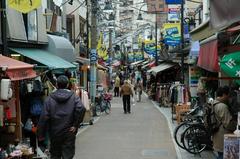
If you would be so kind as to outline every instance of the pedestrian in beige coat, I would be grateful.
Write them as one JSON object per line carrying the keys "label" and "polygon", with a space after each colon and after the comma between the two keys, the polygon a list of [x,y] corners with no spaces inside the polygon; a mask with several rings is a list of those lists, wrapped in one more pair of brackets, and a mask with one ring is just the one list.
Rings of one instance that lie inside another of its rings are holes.
{"label": "pedestrian in beige coat", "polygon": [[231,116],[228,106],[225,104],[228,102],[229,96],[229,87],[225,86],[223,87],[219,87],[216,93],[217,97],[215,101],[214,102],[214,110],[216,117],[217,121],[221,124],[218,130],[214,135],[213,133],[213,146],[214,150],[218,153],[218,155],[217,159],[223,159],[224,138],[224,134],[231,133],[233,132],[236,127],[236,123],[232,118],[232,114]]}

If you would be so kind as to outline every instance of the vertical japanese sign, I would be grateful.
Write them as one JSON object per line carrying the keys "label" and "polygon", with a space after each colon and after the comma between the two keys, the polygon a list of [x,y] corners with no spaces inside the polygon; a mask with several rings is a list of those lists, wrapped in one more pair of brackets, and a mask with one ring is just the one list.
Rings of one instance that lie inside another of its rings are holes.
{"label": "vertical japanese sign", "polygon": [[27,13],[35,9],[36,9],[41,6],[41,0],[7,0],[7,3],[9,7],[14,9],[18,11],[23,13]]}
{"label": "vertical japanese sign", "polygon": [[180,23],[165,23],[163,24],[163,28],[164,34],[163,32],[164,38],[164,43],[171,46],[176,46],[180,44],[181,40],[181,32]]}
{"label": "vertical japanese sign", "polygon": [[[220,66],[223,72],[227,75],[231,77],[240,77],[240,52],[235,52],[224,56],[220,62]],[[240,80],[237,80],[237,83],[240,84]]]}

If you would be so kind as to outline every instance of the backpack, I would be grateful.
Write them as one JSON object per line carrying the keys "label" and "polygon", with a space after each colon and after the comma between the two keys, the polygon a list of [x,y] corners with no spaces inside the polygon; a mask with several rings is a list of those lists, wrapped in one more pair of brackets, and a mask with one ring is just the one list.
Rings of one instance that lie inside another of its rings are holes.
{"label": "backpack", "polygon": [[204,124],[205,128],[209,131],[211,135],[215,134],[219,129],[219,127],[220,127],[222,123],[218,121],[216,117],[216,113],[214,112],[214,108],[216,104],[221,103],[219,102],[212,104],[206,104],[204,107]]}

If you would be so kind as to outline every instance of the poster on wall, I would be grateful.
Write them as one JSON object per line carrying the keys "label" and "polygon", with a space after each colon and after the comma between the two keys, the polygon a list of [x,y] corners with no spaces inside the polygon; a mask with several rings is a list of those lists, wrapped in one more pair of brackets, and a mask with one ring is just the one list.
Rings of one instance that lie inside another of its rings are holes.
{"label": "poster on wall", "polygon": [[37,13],[35,9],[34,11],[33,11],[29,13],[28,14],[28,40],[35,41],[37,41],[37,37],[38,39],[37,34],[38,36],[37,31]]}
{"label": "poster on wall", "polygon": [[193,97],[197,96],[197,92],[198,80],[200,76],[200,69],[198,67],[190,66],[189,69],[189,83],[191,95]]}
{"label": "poster on wall", "polygon": [[180,23],[164,23],[163,26],[164,43],[171,46],[176,46],[180,44],[181,40],[181,32]]}

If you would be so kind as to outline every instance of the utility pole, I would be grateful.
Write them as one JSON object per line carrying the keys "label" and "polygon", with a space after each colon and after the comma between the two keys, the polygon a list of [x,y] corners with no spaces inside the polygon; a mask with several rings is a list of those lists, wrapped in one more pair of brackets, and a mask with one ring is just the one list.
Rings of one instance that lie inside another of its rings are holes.
{"label": "utility pole", "polygon": [[86,5],[87,9],[86,16],[86,34],[87,32],[86,42],[87,48],[86,46],[87,50],[86,52],[87,54],[87,58],[89,58],[89,2],[88,1],[90,0],[86,0]]}
{"label": "utility pole", "polygon": [[111,83],[112,79],[112,57],[113,59],[112,54],[112,31],[113,30],[109,29],[109,67],[110,65],[109,75],[110,87],[112,87]]}
{"label": "utility pole", "polygon": [[158,58],[157,45],[157,11],[155,6],[155,17],[156,15],[155,20],[155,54],[156,52],[155,57],[155,65],[158,66]]}
{"label": "utility pole", "polygon": [[1,25],[2,31],[1,29],[2,39],[3,46],[2,50],[2,54],[6,56],[9,56],[7,46],[7,32],[6,34],[7,27],[6,29],[7,25],[6,27],[7,23],[6,10],[6,0],[1,0],[2,4],[1,2],[1,11],[0,9],[1,15]]}
{"label": "utility pole", "polygon": [[91,44],[90,61],[90,94],[91,104],[93,104],[93,116],[97,115],[96,114],[95,104],[96,90],[96,74],[97,56],[97,50],[96,52],[97,44],[97,24],[97,18],[96,20],[97,14],[97,0],[92,0],[91,9]]}
{"label": "utility pole", "polygon": [[183,85],[184,83],[184,50],[183,52],[184,46],[184,0],[182,0],[181,5],[181,81]]}

